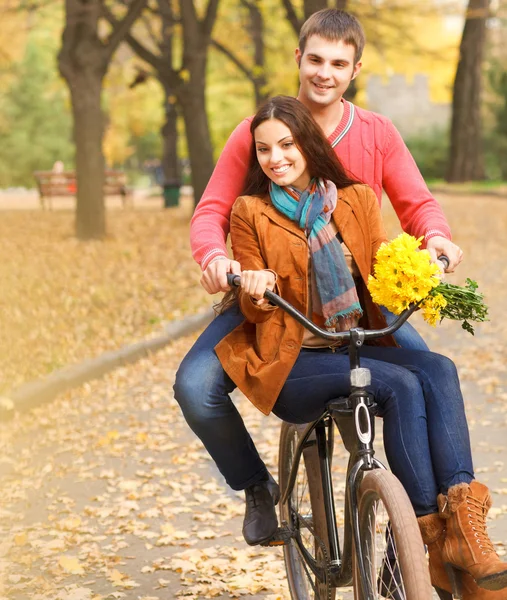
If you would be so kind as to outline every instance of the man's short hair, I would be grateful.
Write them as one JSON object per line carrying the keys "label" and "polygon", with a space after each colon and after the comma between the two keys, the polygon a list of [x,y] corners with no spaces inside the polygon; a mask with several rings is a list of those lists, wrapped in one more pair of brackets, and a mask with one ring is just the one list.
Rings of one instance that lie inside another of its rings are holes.
{"label": "man's short hair", "polygon": [[305,47],[308,40],[311,36],[316,35],[330,41],[338,41],[342,40],[345,44],[351,44],[355,49],[355,63],[359,62],[361,58],[365,43],[365,36],[363,28],[356,17],[342,10],[334,9],[324,9],[313,14],[306,20],[301,29],[299,39],[299,49],[303,55]]}

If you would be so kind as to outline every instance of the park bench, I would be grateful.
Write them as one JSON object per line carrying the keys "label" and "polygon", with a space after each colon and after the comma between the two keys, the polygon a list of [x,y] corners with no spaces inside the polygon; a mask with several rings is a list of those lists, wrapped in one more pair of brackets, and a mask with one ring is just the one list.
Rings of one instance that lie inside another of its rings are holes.
{"label": "park bench", "polygon": [[[48,208],[52,210],[52,200],[54,197],[69,196],[75,196],[77,192],[77,184],[75,171],[35,171],[33,174],[36,180],[42,209]],[[113,170],[106,170],[103,190],[105,196],[120,195],[124,209],[130,199],[130,195],[126,183],[126,175],[123,171]]]}

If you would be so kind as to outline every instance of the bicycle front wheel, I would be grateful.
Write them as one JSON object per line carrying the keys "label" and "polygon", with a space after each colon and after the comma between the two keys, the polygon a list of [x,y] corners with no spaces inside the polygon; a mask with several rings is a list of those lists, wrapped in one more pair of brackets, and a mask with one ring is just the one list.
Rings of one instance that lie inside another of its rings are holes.
{"label": "bicycle front wheel", "polygon": [[415,515],[409,499],[399,480],[391,473],[383,469],[376,469],[365,474],[359,490],[359,510],[360,546],[364,559],[368,590],[363,590],[356,559],[354,570],[354,596],[356,600],[367,598],[389,598],[395,600],[432,600],[432,590],[424,547]]}
{"label": "bicycle front wheel", "polygon": [[[321,471],[315,439],[311,439],[303,452],[303,458],[299,465],[296,481],[292,492],[286,503],[280,504],[281,521],[287,523],[295,532],[295,537],[283,548],[289,589],[293,600],[335,600],[335,589],[331,587],[327,576],[328,560],[328,538],[322,488]],[[287,488],[289,477],[294,461],[295,452],[298,441],[298,427],[289,423],[283,423],[280,436],[279,461],[279,482],[282,496]],[[331,433],[329,442],[331,446],[333,438]]]}

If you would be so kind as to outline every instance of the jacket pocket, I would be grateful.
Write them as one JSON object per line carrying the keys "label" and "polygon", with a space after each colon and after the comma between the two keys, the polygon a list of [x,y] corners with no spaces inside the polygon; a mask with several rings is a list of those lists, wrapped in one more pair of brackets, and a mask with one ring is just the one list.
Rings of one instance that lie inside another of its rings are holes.
{"label": "jacket pocket", "polygon": [[263,362],[271,363],[278,355],[285,327],[277,322],[272,320],[261,324],[257,324],[256,331],[256,340],[255,344],[256,348],[256,353]]}

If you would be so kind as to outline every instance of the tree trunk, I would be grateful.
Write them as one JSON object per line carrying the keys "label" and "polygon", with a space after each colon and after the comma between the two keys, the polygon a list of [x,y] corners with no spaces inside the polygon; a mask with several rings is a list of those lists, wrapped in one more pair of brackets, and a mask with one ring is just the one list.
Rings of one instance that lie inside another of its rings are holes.
{"label": "tree trunk", "polygon": [[[213,150],[206,110],[204,77],[204,71],[201,76],[182,86],[178,92],[178,98],[184,120],[192,177],[195,205],[199,201],[210,178],[214,168]],[[195,69],[193,72],[195,77]]]}
{"label": "tree trunk", "polygon": [[178,149],[177,116],[177,111],[175,103],[166,99],[170,97],[166,89],[165,115],[166,120],[161,130],[163,144],[162,161],[161,160],[164,177],[164,183],[176,184],[180,179],[180,169],[177,150]]}
{"label": "tree trunk", "polygon": [[309,18],[312,14],[320,10],[328,8],[327,0],[304,0],[304,16],[305,20]]}
{"label": "tree trunk", "polygon": [[77,201],[76,220],[76,234],[81,239],[102,238],[105,234],[105,211],[103,195],[104,159],[102,150],[103,118],[101,107],[101,97],[102,81],[107,68],[97,31],[100,14],[100,2],[96,0],[87,3],[80,0],[66,0],[66,24],[62,37],[62,45],[58,58],[60,71],[67,83],[70,91],[74,121],[74,140],[76,147]]}
{"label": "tree trunk", "polygon": [[[164,178],[164,184],[175,185],[180,184],[180,168],[178,156],[178,143],[177,120],[178,114],[176,104],[177,101],[172,89],[170,82],[159,78],[164,90],[164,111],[166,120],[161,130],[163,144],[162,161],[162,167]],[[166,65],[173,66],[173,51],[175,18],[172,4],[166,0],[158,0],[158,6],[161,19],[161,31],[162,35],[159,47],[162,59]]]}
{"label": "tree trunk", "polygon": [[350,83],[347,89],[344,94],[344,98],[349,101],[354,102],[355,97],[356,97],[358,90],[356,80],[357,79],[353,79]]}
{"label": "tree trunk", "polygon": [[265,70],[264,24],[263,16],[256,2],[243,2],[249,12],[249,21],[248,28],[254,47],[254,73],[253,81],[255,97],[255,104],[257,108],[264,103],[269,96],[269,93]]}
{"label": "tree trunk", "polygon": [[486,21],[489,11],[489,0],[469,0],[466,19],[460,46],[460,55],[454,83],[453,94],[451,136],[449,167],[446,181],[453,182],[460,182],[485,179],[482,136],[481,105],[482,76],[481,72],[486,36]]}
{"label": "tree trunk", "polygon": [[[304,0],[303,11],[304,18],[301,20],[296,12],[293,2],[293,0],[282,0],[282,4],[285,9],[287,18],[297,36],[298,36],[302,25],[312,14],[320,10],[329,8],[328,4],[328,0]],[[335,0],[334,4],[334,8],[346,10],[347,0]]]}
{"label": "tree trunk", "polygon": [[76,234],[81,239],[90,239],[105,237],[105,211],[103,189],[105,163],[102,148],[104,125],[101,103],[102,83],[113,54],[143,9],[147,0],[131,0],[125,17],[112,29],[106,41],[99,37],[99,24],[104,6],[101,0],[65,0],[66,22],[62,37],[62,45],[58,58],[59,69],[67,83],[70,91],[74,121],[74,139],[76,146],[77,202],[76,219]]}
{"label": "tree trunk", "polygon": [[182,110],[191,167],[191,173],[195,205],[199,201],[210,178],[214,168],[213,150],[206,107],[206,100],[205,96],[208,47],[210,43],[212,31],[216,18],[219,0],[208,0],[205,14],[203,18],[199,20],[193,1],[185,0],[180,0],[180,12],[183,42],[182,71],[185,75],[180,74],[179,79],[175,92]]}
{"label": "tree trunk", "polygon": [[70,87],[74,125],[74,138],[76,146],[77,202],[76,219],[76,233],[79,239],[91,239],[104,237],[106,233],[105,210],[103,192],[105,163],[102,149],[103,129],[104,118],[101,107],[101,100],[102,78],[94,77],[90,74],[76,74]]}
{"label": "tree trunk", "polygon": [[[200,199],[214,168],[213,152],[206,108],[205,96],[207,53],[212,31],[216,18],[219,0],[208,0],[204,17],[199,19],[193,0],[179,0],[179,21],[181,26],[183,55],[180,68],[176,70],[172,63],[172,54],[168,52],[171,37],[172,5],[163,6],[159,0],[160,12],[164,21],[162,41],[159,45],[162,56],[149,49],[130,34],[126,34],[126,40],[138,56],[153,67],[167,94],[171,91],[178,101],[184,121],[191,168],[195,203]],[[111,14],[106,12],[106,16],[111,24],[117,23]]]}

